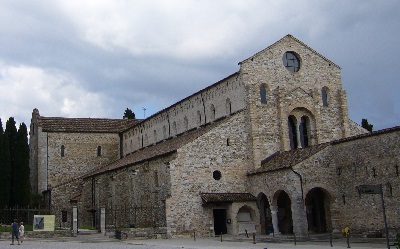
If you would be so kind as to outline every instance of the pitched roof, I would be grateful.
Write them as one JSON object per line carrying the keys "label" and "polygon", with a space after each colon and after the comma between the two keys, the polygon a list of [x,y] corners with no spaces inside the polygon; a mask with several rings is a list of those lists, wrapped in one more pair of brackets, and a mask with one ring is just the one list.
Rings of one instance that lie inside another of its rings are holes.
{"label": "pitched roof", "polygon": [[339,66],[319,53],[309,46],[293,36],[289,34],[288,34],[276,42],[264,49],[258,52],[252,56],[244,60],[239,63],[240,64],[264,52],[265,51],[270,49],[279,43],[283,40],[289,38],[294,40],[308,49],[328,62],[333,65],[340,69],[341,69],[340,66]]}
{"label": "pitched roof", "polygon": [[304,148],[297,149],[283,152],[278,151],[262,161],[261,163],[261,167],[253,171],[248,173],[248,175],[263,173],[282,169],[286,169],[291,167],[299,163],[315,154],[330,145],[330,143],[321,144]]}
{"label": "pitched roof", "polygon": [[239,202],[252,201],[256,201],[257,199],[255,196],[249,193],[200,193],[200,195],[203,201],[207,203],[212,203],[219,202],[217,203],[226,202]]}
{"label": "pitched roof", "polygon": [[38,123],[42,128],[43,132],[85,132],[108,133],[118,133],[128,129],[140,121],[137,120],[129,119],[115,119],[93,118],[75,118],[53,117],[41,117],[41,115],[38,119]]}
{"label": "pitched roof", "polygon": [[204,126],[199,129],[196,128],[189,131],[176,137],[164,141],[134,152],[112,163],[101,168],[96,169],[84,175],[83,178],[87,178],[110,171],[129,166],[148,160],[161,156],[173,153],[186,144],[187,144],[224,122],[226,122],[227,118],[222,118],[215,122]]}

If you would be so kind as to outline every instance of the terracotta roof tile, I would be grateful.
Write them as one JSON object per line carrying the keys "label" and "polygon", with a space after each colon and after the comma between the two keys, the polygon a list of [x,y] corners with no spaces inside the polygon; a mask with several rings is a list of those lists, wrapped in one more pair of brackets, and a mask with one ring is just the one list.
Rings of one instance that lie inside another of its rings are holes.
{"label": "terracotta roof tile", "polygon": [[220,202],[218,203],[225,202],[239,202],[252,201],[256,201],[257,199],[255,196],[249,193],[200,193],[200,195],[203,201],[207,203]]}
{"label": "terracotta roof tile", "polygon": [[74,118],[52,117],[39,117],[38,122],[44,132],[85,132],[108,133],[118,133],[128,129],[129,128],[134,126],[140,120],[126,119],[113,119],[91,118]]}
{"label": "terracotta roof tile", "polygon": [[145,148],[128,155],[104,167],[94,170],[83,176],[83,178],[86,178],[124,167],[133,165],[137,163],[164,155],[170,154],[175,152],[184,145],[189,143],[207,132],[227,120],[228,119],[224,118],[216,122],[204,126],[199,129],[194,129],[176,137],[175,137]]}
{"label": "terracotta roof tile", "polygon": [[330,145],[330,143],[321,144],[304,148],[297,149],[283,152],[279,151],[273,154],[269,157],[265,159],[261,162],[261,167],[253,172],[249,172],[249,175],[267,172],[282,169],[289,168],[299,163],[320,151]]}

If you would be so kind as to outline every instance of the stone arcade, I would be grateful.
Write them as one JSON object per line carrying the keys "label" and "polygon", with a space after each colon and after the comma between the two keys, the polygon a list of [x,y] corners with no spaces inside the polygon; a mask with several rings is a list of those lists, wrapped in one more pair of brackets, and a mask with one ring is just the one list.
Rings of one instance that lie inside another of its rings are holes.
{"label": "stone arcade", "polygon": [[[355,233],[369,233],[383,230],[384,226],[378,196],[358,196],[357,186],[361,184],[384,184],[388,224],[392,235],[399,232],[399,200],[400,126],[370,133],[349,119],[345,92],[342,88],[340,67],[291,35],[287,35],[267,48],[240,62],[240,70],[143,120],[127,120],[42,117],[36,108],[33,112],[30,132],[31,168],[31,182],[33,190],[44,195],[46,202],[56,215],[57,225],[61,219],[61,211],[76,206],[79,214],[78,224],[99,227],[99,208],[106,208],[106,227],[130,227],[137,231],[148,228],[152,233],[167,237],[187,235],[195,231],[197,236],[212,236],[222,234],[238,235],[247,232],[267,233],[273,229],[277,233],[307,236],[313,233],[338,232],[346,225]],[[70,210],[68,218],[71,223]]]}

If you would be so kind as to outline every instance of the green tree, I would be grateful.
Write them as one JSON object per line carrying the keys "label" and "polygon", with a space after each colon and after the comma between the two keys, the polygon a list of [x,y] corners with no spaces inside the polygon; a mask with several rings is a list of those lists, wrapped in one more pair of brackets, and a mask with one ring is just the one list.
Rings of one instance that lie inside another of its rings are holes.
{"label": "green tree", "polygon": [[10,161],[10,156],[9,151],[8,140],[4,133],[2,123],[0,118],[0,208],[3,208],[9,205],[10,197],[11,176]]}
{"label": "green tree", "polygon": [[16,147],[17,147],[16,143],[17,139],[17,132],[16,125],[15,121],[13,117],[11,117],[7,120],[6,124],[5,135],[8,140],[9,151],[10,157],[10,167],[11,171],[10,190],[10,201],[8,206],[13,207],[18,204],[17,203],[17,198],[15,191],[16,186],[17,182],[18,174],[16,166],[17,151]]}
{"label": "green tree", "polygon": [[133,113],[131,109],[127,108],[125,109],[127,110],[125,110],[123,118],[131,119],[135,119],[135,115],[134,111]]}
{"label": "green tree", "polygon": [[16,153],[15,168],[17,173],[17,177],[15,179],[15,194],[17,198],[15,204],[22,207],[25,207],[29,205],[30,197],[30,180],[29,157],[29,150],[27,128],[23,122],[19,127],[17,134],[16,147]]}
{"label": "green tree", "polygon": [[368,120],[366,119],[362,119],[361,126],[367,130],[371,132],[372,132],[373,128],[373,125],[368,123]]}

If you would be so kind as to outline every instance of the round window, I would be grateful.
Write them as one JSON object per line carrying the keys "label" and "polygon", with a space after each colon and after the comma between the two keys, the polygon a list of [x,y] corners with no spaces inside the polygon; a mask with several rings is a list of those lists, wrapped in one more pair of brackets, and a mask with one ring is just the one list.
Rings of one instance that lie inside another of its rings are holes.
{"label": "round window", "polygon": [[217,170],[213,172],[213,178],[216,180],[220,180],[222,175],[221,176],[221,172]]}
{"label": "round window", "polygon": [[291,72],[295,72],[299,71],[300,67],[300,60],[298,56],[293,52],[285,52],[282,58],[282,61],[287,70]]}

